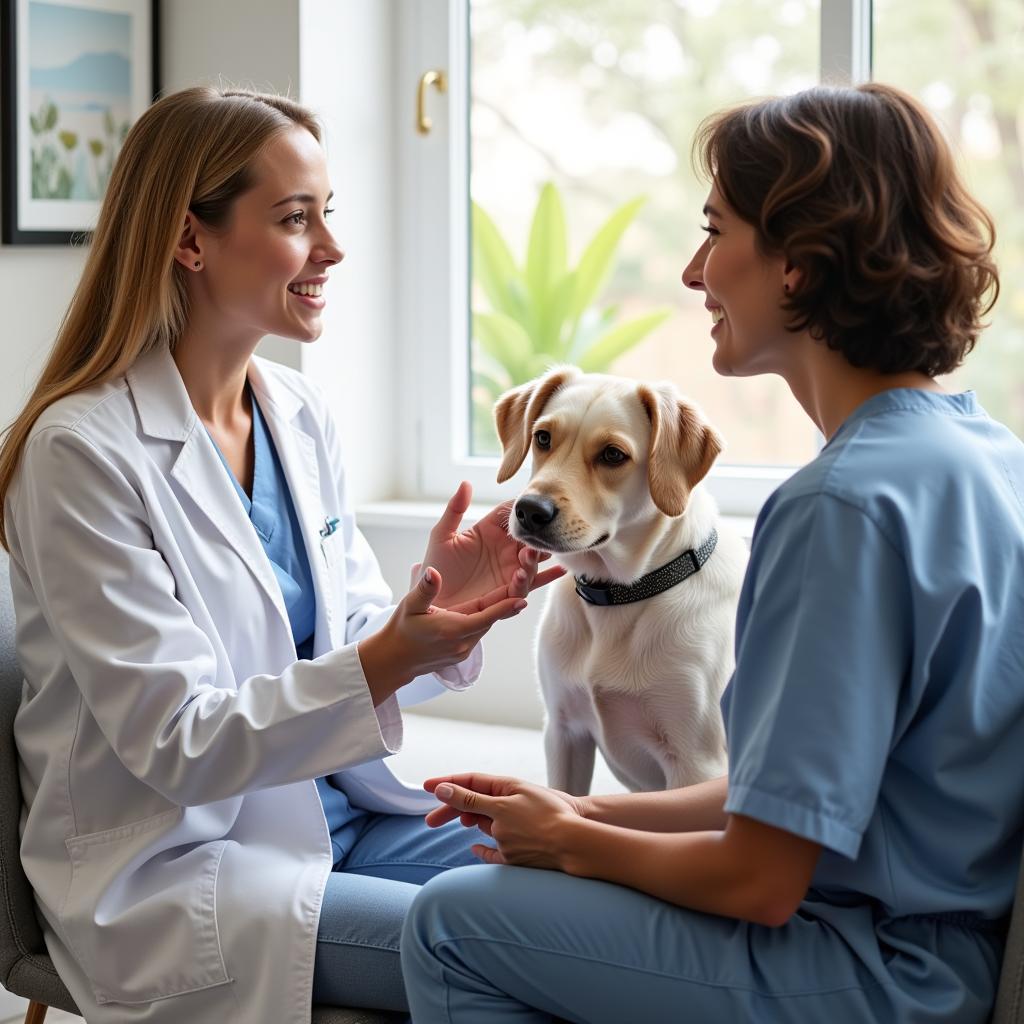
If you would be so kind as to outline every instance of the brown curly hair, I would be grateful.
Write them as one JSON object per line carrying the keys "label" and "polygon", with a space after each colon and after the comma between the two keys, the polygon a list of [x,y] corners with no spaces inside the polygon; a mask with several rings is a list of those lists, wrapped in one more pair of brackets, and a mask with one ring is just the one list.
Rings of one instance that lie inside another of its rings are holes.
{"label": "brown curly hair", "polygon": [[1000,289],[992,252],[996,233],[989,213],[966,191],[949,147],[931,115],[911,96],[890,86],[870,83],[848,88],[817,87],[789,96],[750,103],[714,115],[703,122],[694,141],[694,163],[712,179],[730,207],[755,228],[758,246],[763,253],[781,254],[803,273],[798,287],[782,304],[793,332],[807,330],[857,367],[870,367],[887,374],[918,370],[932,377],[953,371],[973,347]]}

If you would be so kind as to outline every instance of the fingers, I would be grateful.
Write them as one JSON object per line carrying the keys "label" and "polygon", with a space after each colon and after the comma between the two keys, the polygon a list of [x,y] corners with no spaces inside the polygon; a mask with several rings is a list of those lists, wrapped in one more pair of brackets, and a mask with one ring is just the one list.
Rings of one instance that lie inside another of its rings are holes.
{"label": "fingers", "polygon": [[431,541],[436,542],[446,540],[457,532],[464,516],[469,507],[472,495],[472,486],[466,481],[462,481],[447,505],[440,518],[430,532]]}
{"label": "fingers", "polygon": [[531,584],[531,591],[535,590],[555,581],[565,575],[567,571],[563,566],[555,566],[537,574],[534,578]]}
{"label": "fingers", "polygon": [[539,549],[531,548],[525,545],[520,545],[520,561],[525,565],[523,559],[526,554],[533,560],[534,567],[540,563],[548,560],[552,557],[552,553],[548,551],[543,551]]}
{"label": "fingers", "polygon": [[446,782],[440,782],[434,790],[434,795],[441,801],[453,809],[494,817],[492,812],[497,798],[487,795]]}
{"label": "fingers", "polygon": [[464,827],[479,827],[481,831],[491,836],[491,819],[487,816],[470,812],[462,812],[445,805],[433,809],[425,815],[424,820],[429,827],[434,828],[442,826],[458,818]]}
{"label": "fingers", "polygon": [[465,615],[463,625],[464,635],[477,634],[482,635],[488,631],[497,621],[513,617],[528,606],[524,599],[516,597],[507,599],[497,602],[478,612]]}
{"label": "fingers", "polygon": [[483,599],[477,599],[445,610],[435,609],[438,615],[445,616],[451,625],[452,638],[479,641],[497,621],[513,617],[527,607],[526,599],[516,597],[500,599],[478,611],[474,610]]}
{"label": "fingers", "polygon": [[471,852],[482,861],[489,864],[506,864],[505,859],[497,849],[483,844],[474,844],[471,848]]}
{"label": "fingers", "polygon": [[485,834],[490,837],[492,836],[492,827],[493,823],[491,819],[485,816],[465,812],[460,815],[460,821],[463,826],[468,827],[478,827]]}
{"label": "fingers", "polygon": [[467,615],[482,611],[499,601],[505,600],[510,597],[525,597],[525,594],[509,594],[510,588],[502,585],[481,596],[445,609],[447,611]]}
{"label": "fingers", "polygon": [[432,828],[440,827],[461,816],[461,812],[445,805],[430,810],[424,817],[425,824]]}
{"label": "fingers", "polygon": [[530,567],[529,569],[521,568],[514,573],[511,580],[508,585],[507,592],[509,597],[524,597],[530,592],[531,586],[535,573],[535,567]]}
{"label": "fingers", "polygon": [[541,551],[526,546],[520,548],[518,555],[520,563],[524,570],[531,571],[535,570],[540,560]]}
{"label": "fingers", "polygon": [[442,776],[429,778],[423,782],[423,788],[428,792],[435,793],[438,785],[446,783],[487,795],[492,796],[506,795],[514,790],[518,781],[512,778],[475,772],[463,772]]}
{"label": "fingers", "polygon": [[427,612],[440,592],[442,584],[441,574],[435,569],[428,566],[420,577],[416,586],[412,588],[403,601],[408,611],[414,614]]}

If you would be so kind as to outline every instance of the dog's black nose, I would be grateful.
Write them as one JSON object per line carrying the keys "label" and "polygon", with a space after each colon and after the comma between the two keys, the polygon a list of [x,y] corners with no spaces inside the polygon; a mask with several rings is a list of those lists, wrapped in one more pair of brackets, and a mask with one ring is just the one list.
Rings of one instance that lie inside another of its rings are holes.
{"label": "dog's black nose", "polygon": [[515,515],[522,528],[530,532],[539,532],[556,518],[558,511],[556,504],[551,498],[541,495],[523,495],[515,502]]}

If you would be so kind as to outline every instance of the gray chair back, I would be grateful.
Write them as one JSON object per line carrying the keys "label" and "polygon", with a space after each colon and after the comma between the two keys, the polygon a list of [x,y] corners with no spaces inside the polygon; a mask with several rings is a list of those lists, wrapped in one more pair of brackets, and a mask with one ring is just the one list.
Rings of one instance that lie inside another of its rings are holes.
{"label": "gray chair back", "polygon": [[992,1024],[1024,1024],[1024,860],[1022,862],[1018,878],[1016,894],[1001,972],[999,987]]}
{"label": "gray chair back", "polygon": [[78,1009],[57,973],[47,952],[36,915],[32,891],[21,865],[19,831],[22,802],[18,768],[18,759],[13,738],[13,723],[21,701],[23,677],[15,655],[15,620],[10,588],[8,554],[0,547],[0,979],[6,989],[25,998],[76,1013]]}

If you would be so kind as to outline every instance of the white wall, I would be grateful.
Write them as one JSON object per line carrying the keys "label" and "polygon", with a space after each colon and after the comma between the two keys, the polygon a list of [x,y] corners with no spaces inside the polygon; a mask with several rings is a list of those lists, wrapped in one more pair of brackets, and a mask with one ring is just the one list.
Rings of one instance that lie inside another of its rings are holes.
{"label": "white wall", "polygon": [[[162,91],[167,92],[202,83],[229,83],[289,94],[313,106],[325,123],[330,173],[337,194],[335,222],[346,259],[329,285],[324,335],[312,346],[268,337],[258,352],[310,374],[330,391],[350,456],[349,477],[358,501],[394,494],[393,445],[394,308],[397,291],[390,268],[396,233],[391,171],[394,147],[393,44],[395,0],[164,0],[161,6]],[[49,350],[84,263],[84,248],[0,246],[0,352],[0,423],[6,425],[19,412]]]}
{"label": "white wall", "polygon": [[397,0],[164,0],[162,11],[165,92],[194,84],[225,82],[285,93],[312,107],[323,122],[330,177],[335,193],[332,223],[346,258],[330,275],[322,338],[310,345],[269,337],[258,352],[305,372],[323,386],[332,400],[347,453],[347,473],[357,502],[393,496],[395,488],[395,308],[400,293],[392,270],[397,234],[393,175],[395,145],[394,40]]}
{"label": "white wall", "polygon": [[[398,415],[396,337],[401,300],[410,284],[397,277],[399,237],[397,154],[409,151],[402,132],[413,133],[414,80],[397,92],[396,45],[401,19],[411,16],[405,0],[164,0],[161,6],[162,79],[165,93],[195,84],[223,82],[288,93],[316,109],[324,125],[330,175],[335,192],[333,224],[347,257],[331,274],[323,336],[311,346],[272,337],[258,351],[309,374],[329,392],[345,443],[348,478],[357,504],[394,497],[397,483],[396,422]],[[61,247],[0,247],[0,303],[3,310],[0,418],[5,424],[18,412],[48,350],[84,263],[84,250]],[[476,691],[444,697],[424,709],[433,714],[531,726],[539,725],[541,712],[532,670],[531,645],[540,598],[514,622],[501,624],[488,640],[485,675]],[[397,526],[376,515],[365,530],[397,595],[405,592],[409,565],[421,557],[430,520]]]}
{"label": "white wall", "polygon": [[319,113],[324,125],[329,172],[334,190],[332,225],[346,257],[341,265],[332,269],[323,335],[315,344],[301,348],[301,368],[329,392],[345,446],[349,484],[357,503],[395,495],[395,424],[398,395],[394,385],[396,368],[395,311],[403,291],[393,269],[398,241],[395,196],[395,159],[394,26],[399,0],[302,0],[300,11],[300,96]]}
{"label": "white wall", "polygon": [[84,264],[85,249],[55,248],[39,246],[0,246],[0,392],[0,427],[4,427],[17,415],[42,367]]}

